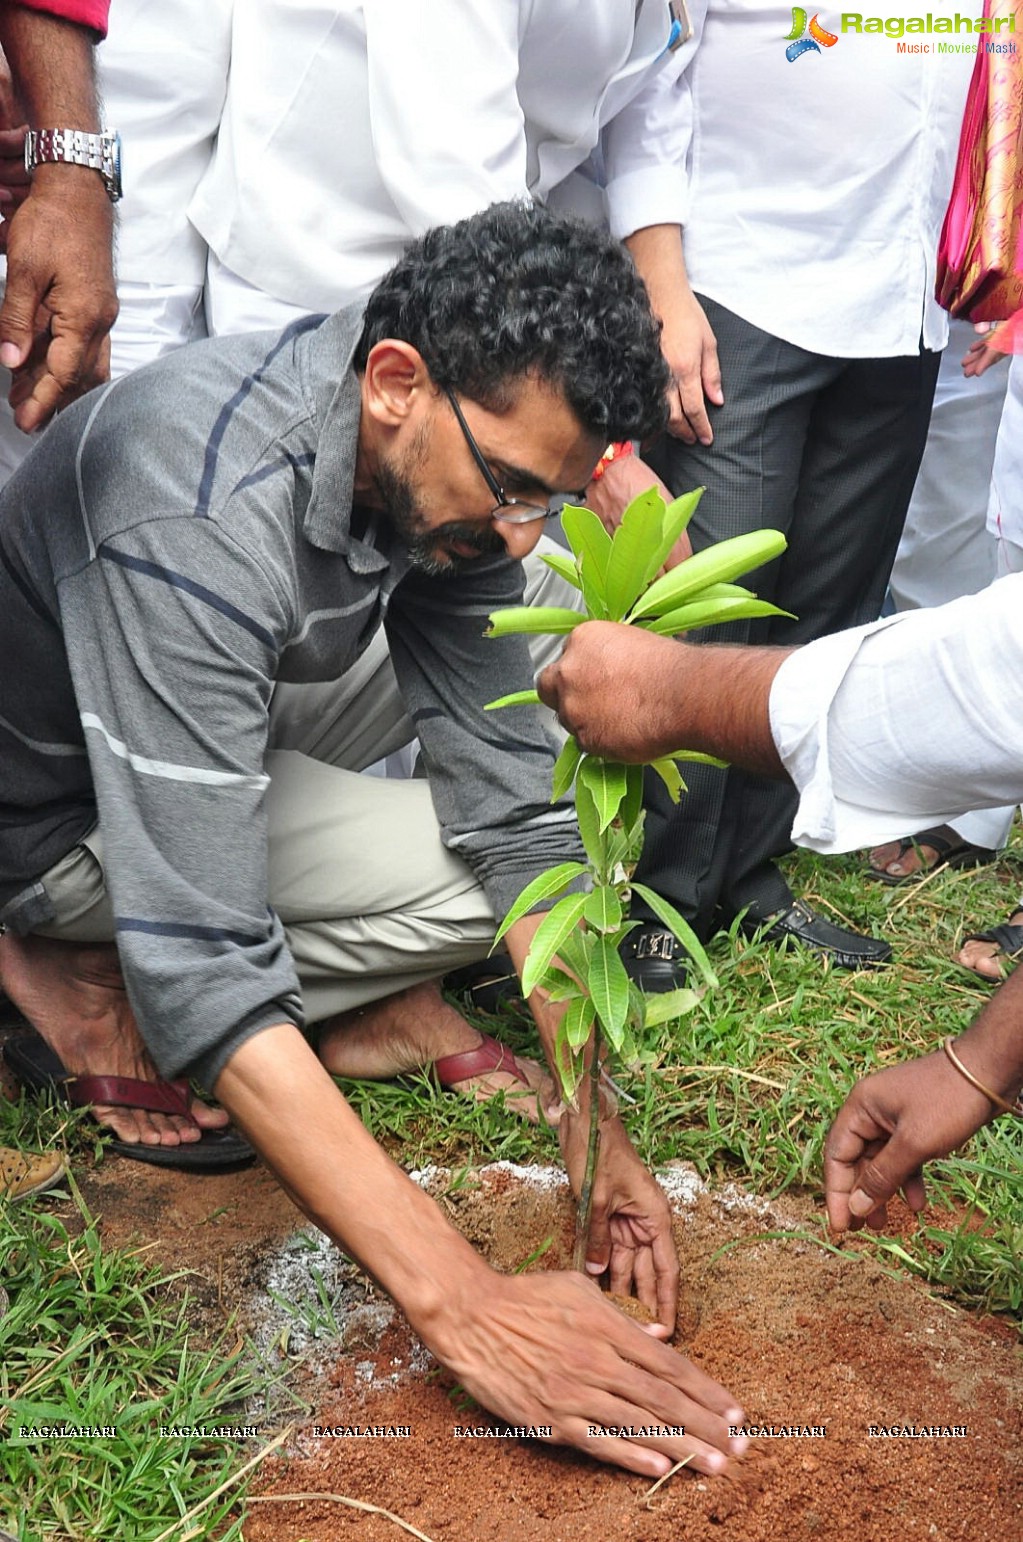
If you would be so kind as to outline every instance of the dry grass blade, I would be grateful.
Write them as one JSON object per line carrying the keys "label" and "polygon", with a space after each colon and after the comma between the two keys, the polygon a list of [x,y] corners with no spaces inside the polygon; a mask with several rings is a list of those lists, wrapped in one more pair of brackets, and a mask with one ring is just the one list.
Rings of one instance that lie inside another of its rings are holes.
{"label": "dry grass blade", "polygon": [[681,1469],[689,1464],[693,1459],[692,1454],[675,1464],[641,1496],[641,1501],[645,1502],[672,1477]]}
{"label": "dry grass blade", "polygon": [[153,1542],[169,1542],[170,1538],[177,1537],[178,1542],[187,1542],[191,1539],[203,1535],[201,1529],[182,1534],[182,1529],[223,1493],[241,1480],[294,1433],[294,1426],[290,1425],[273,1440],[201,1501],[156,1537]]}
{"label": "dry grass blade", "polygon": [[371,1503],[329,1492],[304,1492],[300,1493],[249,1497],[247,1504],[323,1501],[334,1502],[363,1512],[384,1517],[421,1542],[433,1542],[427,1535],[389,1510]]}

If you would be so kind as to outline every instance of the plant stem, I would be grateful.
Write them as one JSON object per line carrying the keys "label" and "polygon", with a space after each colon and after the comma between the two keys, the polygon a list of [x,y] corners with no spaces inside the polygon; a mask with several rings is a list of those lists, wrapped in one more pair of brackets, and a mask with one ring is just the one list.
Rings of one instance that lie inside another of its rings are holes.
{"label": "plant stem", "polygon": [[590,1120],[585,1171],[577,1207],[573,1269],[585,1273],[585,1268],[592,1210],[593,1188],[599,1150],[600,1132],[601,1028],[601,1022],[597,1016],[593,1029],[592,1054],[589,1068]]}

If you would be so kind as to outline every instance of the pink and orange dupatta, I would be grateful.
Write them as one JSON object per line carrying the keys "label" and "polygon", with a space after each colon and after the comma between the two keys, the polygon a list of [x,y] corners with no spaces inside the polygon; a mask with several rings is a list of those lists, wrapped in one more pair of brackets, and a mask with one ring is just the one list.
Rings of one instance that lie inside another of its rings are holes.
{"label": "pink and orange dupatta", "polygon": [[[1023,0],[985,0],[984,15],[991,18],[1016,16],[1016,31],[982,34],[963,121],[952,195],[939,244],[936,294],[939,302],[953,315],[979,322],[1013,320],[994,344],[1004,351],[1023,351],[1023,318],[1015,314],[1023,310]],[[1011,53],[988,53],[982,44],[986,41],[1016,45]]]}

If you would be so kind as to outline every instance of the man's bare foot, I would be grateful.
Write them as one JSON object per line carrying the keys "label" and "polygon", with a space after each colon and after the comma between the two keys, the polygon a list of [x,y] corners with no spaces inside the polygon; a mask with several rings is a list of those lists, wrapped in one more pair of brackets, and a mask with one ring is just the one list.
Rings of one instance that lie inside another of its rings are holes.
{"label": "man's bare foot", "polygon": [[[1017,935],[1000,937],[994,935],[990,938],[979,936],[966,940],[956,956],[956,962],[987,981],[998,983],[1006,977],[1005,960],[1014,957],[1023,947],[1023,907],[1015,909],[1005,926],[1014,929]],[[1002,932],[1004,928],[992,928],[993,933]]]}
{"label": "man's bare foot", "polygon": [[[158,1081],[159,1075],[143,1043],[127,998],[115,946],[111,945],[78,945],[37,936],[19,937],[10,934],[0,937],[0,981],[5,992],[55,1053],[71,1075],[112,1075],[146,1081]],[[94,1104],[93,1117],[124,1142],[171,1146],[197,1142],[205,1129],[220,1129],[228,1123],[228,1113],[192,1099],[193,1122],[184,1117]]]}
{"label": "man's bare foot", "polygon": [[893,841],[869,850],[868,859],[871,867],[875,872],[894,878],[906,878],[929,872],[938,862],[939,854],[936,848],[925,843],[912,843],[906,846],[905,842]]}
{"label": "man's bare foot", "polygon": [[[426,1068],[441,1058],[479,1048],[483,1037],[444,999],[436,982],[428,982],[330,1019],[321,1026],[319,1057],[330,1073],[351,1078],[388,1079],[413,1070]],[[557,1102],[549,1076],[535,1062],[515,1057],[529,1083],[529,1090],[509,1072],[495,1071],[453,1084],[453,1089],[483,1101],[503,1091],[508,1107],[535,1124]]]}
{"label": "man's bare foot", "polygon": [[981,847],[967,840],[949,825],[941,825],[920,831],[899,841],[888,842],[870,850],[868,856],[871,875],[894,884],[915,877],[922,877],[944,862],[951,868],[973,867],[994,860],[997,854],[994,850]]}

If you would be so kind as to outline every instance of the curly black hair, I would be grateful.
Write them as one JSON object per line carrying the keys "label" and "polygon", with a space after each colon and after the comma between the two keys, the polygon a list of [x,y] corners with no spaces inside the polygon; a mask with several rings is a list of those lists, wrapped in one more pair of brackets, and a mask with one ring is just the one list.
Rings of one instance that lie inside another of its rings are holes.
{"label": "curly black hair", "polygon": [[412,344],[422,356],[434,383],[498,412],[508,409],[516,382],[530,373],[561,390],[586,431],[609,441],[648,437],[663,428],[666,420],[665,392],[670,378],[659,345],[660,325],[652,315],[646,290],[621,244],[593,225],[559,216],[530,202],[503,202],[450,226],[437,227],[412,243],[370,296],[354,364],[361,371],[374,344],[390,336]]}

